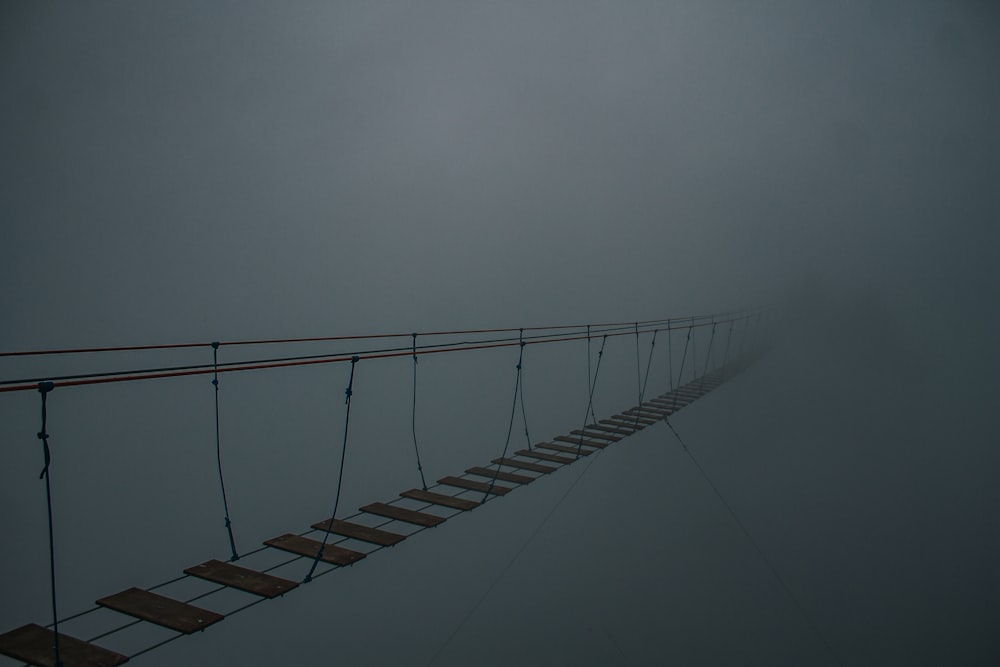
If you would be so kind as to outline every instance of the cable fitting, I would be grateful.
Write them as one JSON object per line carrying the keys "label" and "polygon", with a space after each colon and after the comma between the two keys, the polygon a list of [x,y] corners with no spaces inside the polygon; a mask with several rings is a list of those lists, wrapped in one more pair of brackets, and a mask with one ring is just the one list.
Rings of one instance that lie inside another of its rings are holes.
{"label": "cable fitting", "polygon": [[53,390],[55,386],[52,381],[43,381],[38,383],[38,391],[42,394],[46,394]]}
{"label": "cable fitting", "polygon": [[221,344],[217,341],[213,341],[211,344],[212,348],[218,350]]}

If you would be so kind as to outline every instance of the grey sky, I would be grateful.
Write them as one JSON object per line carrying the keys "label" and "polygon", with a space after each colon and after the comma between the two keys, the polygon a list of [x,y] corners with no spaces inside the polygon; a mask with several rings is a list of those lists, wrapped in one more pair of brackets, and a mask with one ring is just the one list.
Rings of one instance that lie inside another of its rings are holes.
{"label": "grey sky", "polygon": [[[996,405],[1000,116],[1000,15],[989,2],[774,2],[78,3],[7,2],[0,15],[0,350],[15,349],[629,320],[781,302],[795,306],[775,356],[676,419],[843,656],[844,664],[990,664],[997,660],[996,489],[988,480]],[[438,663],[528,663],[825,664],[826,657],[661,426],[599,460]],[[210,395],[202,378],[146,387],[58,391],[53,395],[54,471],[64,612],[126,586],[153,584],[202,559],[225,555],[212,463]],[[579,473],[568,471],[287,596],[144,658],[143,664],[257,664],[346,654],[354,664],[426,662]],[[330,502],[347,369],[226,377],[222,388],[225,442],[238,535],[247,544],[317,521]],[[37,474],[37,395],[0,395],[2,533],[20,546],[2,549],[0,629],[46,619],[43,493]],[[490,460],[503,440],[514,360],[499,352],[422,365],[422,428],[428,467],[441,476]],[[389,498],[414,483],[408,427],[409,366],[388,362],[361,367],[345,506]],[[526,360],[528,405],[538,439],[567,431],[582,415],[582,352],[540,352]],[[634,351],[622,343],[609,352],[603,410],[633,404]],[[163,356],[154,363],[203,362],[201,356]],[[5,362],[3,378],[35,370]]]}

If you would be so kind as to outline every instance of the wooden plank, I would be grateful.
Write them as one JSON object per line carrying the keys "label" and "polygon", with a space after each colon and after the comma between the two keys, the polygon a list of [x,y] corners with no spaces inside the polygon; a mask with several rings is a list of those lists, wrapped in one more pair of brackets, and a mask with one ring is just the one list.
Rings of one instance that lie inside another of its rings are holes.
{"label": "wooden plank", "polygon": [[505,465],[511,467],[547,474],[556,471],[558,468],[518,460],[509,458],[498,458],[492,460],[492,463]]}
{"label": "wooden plank", "polygon": [[590,424],[586,427],[589,429],[596,429],[626,437],[634,433],[635,429],[628,427],[616,427],[604,423],[603,419],[602,422],[597,424]]}
{"label": "wooden plank", "polygon": [[571,435],[582,436],[588,438],[595,438],[612,442],[618,442],[623,438],[600,430],[593,430],[588,427],[587,429],[583,430],[576,429],[571,431]]}
{"label": "wooden plank", "polygon": [[444,517],[422,512],[407,509],[379,502],[376,502],[359,508],[361,511],[402,521],[425,527],[433,527],[442,523],[446,520]]}
{"label": "wooden plank", "polygon": [[[32,623],[10,631],[0,635],[0,653],[20,661],[39,667],[55,667],[55,654],[54,649],[56,634],[51,630]],[[66,667],[114,667],[128,662],[128,657],[88,642],[60,633],[58,637],[61,663]]]}
{"label": "wooden plank", "polygon": [[595,450],[584,448],[575,447],[567,445],[542,442],[535,445],[536,448],[540,448],[574,454],[574,455],[579,452],[580,455],[587,456],[591,454]]}
{"label": "wooden plank", "polygon": [[272,598],[282,595],[298,586],[297,582],[241,567],[217,560],[209,560],[202,564],[190,567],[183,571],[187,574],[268,598]]}
{"label": "wooden plank", "polygon": [[430,503],[464,511],[467,511],[479,506],[479,502],[418,489],[411,489],[400,493],[401,496],[424,502]]}
{"label": "wooden plank", "polygon": [[606,448],[607,443],[584,439],[577,437],[559,435],[554,437],[553,440],[575,445],[583,444],[584,446],[588,446],[600,449]]}
{"label": "wooden plank", "polygon": [[[263,543],[274,548],[315,559],[322,545],[321,541],[315,540],[290,533],[267,540]],[[365,557],[364,553],[344,548],[332,544],[328,544],[323,547],[322,561],[342,566],[350,565]]]}
{"label": "wooden plank", "polygon": [[481,482],[453,476],[447,476],[438,480],[438,483],[481,492],[486,493],[491,493],[498,496],[507,494],[513,488],[496,485],[486,482]]}
{"label": "wooden plank", "polygon": [[634,422],[626,423],[619,420],[609,419],[602,419],[599,424],[621,431],[625,431],[627,428],[628,434],[632,434],[643,429],[643,425],[636,426]]}
{"label": "wooden plank", "polygon": [[624,426],[634,427],[636,431],[640,431],[649,426],[657,422],[654,420],[636,420],[635,416],[629,417],[623,415],[623,416],[609,420]]}
{"label": "wooden plank", "polygon": [[341,520],[335,520],[331,523],[329,519],[312,524],[314,529],[326,531],[328,527],[331,533],[349,537],[382,546],[392,546],[405,539],[407,536],[355,523]]}
{"label": "wooden plank", "polygon": [[495,478],[501,480],[521,484],[527,484],[534,481],[534,477],[496,470],[488,468],[475,466],[465,470],[466,473],[485,477],[492,479]]}
{"label": "wooden plank", "polygon": [[566,464],[573,463],[577,458],[568,458],[563,456],[530,450],[522,449],[514,453],[517,455],[562,464]]}
{"label": "wooden plank", "polygon": [[141,589],[133,587],[116,594],[97,600],[95,604],[186,634],[199,631],[223,619],[223,615]]}

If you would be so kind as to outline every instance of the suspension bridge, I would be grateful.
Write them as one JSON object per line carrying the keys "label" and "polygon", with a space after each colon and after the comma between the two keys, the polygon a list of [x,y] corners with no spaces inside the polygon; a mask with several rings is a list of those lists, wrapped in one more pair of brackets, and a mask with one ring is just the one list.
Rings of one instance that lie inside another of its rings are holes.
{"label": "suspension bridge", "polygon": [[[211,350],[211,363],[159,365],[22,375],[0,381],[0,394],[38,392],[40,471],[48,520],[50,618],[30,620],[0,635],[0,653],[32,666],[116,666],[215,624],[342,568],[358,564],[372,553],[395,546],[449,520],[460,520],[471,511],[610,448],[625,445],[630,435],[667,419],[747,368],[765,349],[760,310],[666,318],[648,321],[299,338],[1,352],[0,357],[28,362],[35,359],[96,358],[123,352],[149,354],[192,349]],[[207,554],[202,562],[180,564],[157,585],[95,592],[93,606],[64,613],[59,604],[53,513],[60,511],[50,495],[50,466],[58,460],[59,446],[48,430],[52,396],[65,391],[118,383],[162,382],[189,376],[209,377],[214,388],[215,461],[228,553]],[[221,379],[232,373],[255,374],[334,363],[348,367],[338,469],[328,513],[310,517],[244,552],[237,548],[224,476],[219,408]],[[517,352],[513,388],[503,445],[490,460],[457,462],[454,474],[428,477],[421,459],[422,444],[417,427],[419,361],[441,355],[470,355],[501,347]],[[391,498],[376,499],[346,511],[341,506],[341,489],[350,473],[351,411],[357,369],[374,360],[394,360],[412,365],[411,433],[416,485]],[[586,405],[579,406],[583,417],[558,434],[534,441],[529,432],[523,385],[524,350],[575,346],[586,347]],[[634,339],[635,403],[626,409],[599,416],[593,402],[609,341]],[[118,648],[116,636],[142,623],[163,628],[167,636],[128,651]],[[656,393],[647,386],[654,361],[666,365],[668,383]],[[69,629],[101,611],[102,626],[82,635]],[[268,350],[236,361],[220,362],[219,350]],[[246,596],[236,606],[222,604],[223,594],[235,590]],[[519,419],[524,429],[525,446],[514,445],[514,426]],[[283,350],[301,350],[305,344],[324,348],[307,354],[285,354]],[[188,585],[186,596],[168,594],[180,581]],[[704,351],[698,355],[699,337]]]}

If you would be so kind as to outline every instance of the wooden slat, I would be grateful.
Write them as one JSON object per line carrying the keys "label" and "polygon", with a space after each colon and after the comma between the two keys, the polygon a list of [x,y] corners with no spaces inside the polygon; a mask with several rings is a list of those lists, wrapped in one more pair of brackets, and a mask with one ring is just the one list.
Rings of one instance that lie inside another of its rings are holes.
{"label": "wooden slat", "polygon": [[473,509],[481,503],[470,500],[422,490],[420,489],[411,489],[400,493],[401,496],[424,502],[435,504],[455,509],[466,511]]}
{"label": "wooden slat", "polygon": [[[275,548],[315,559],[322,545],[321,541],[315,540],[290,533],[267,540],[263,543]],[[365,557],[364,553],[344,548],[327,543],[323,549],[322,561],[342,566],[350,565]]]}
{"label": "wooden slat", "polygon": [[204,563],[187,568],[184,573],[268,598],[272,598],[282,595],[298,586],[297,582],[241,567],[217,560],[210,560]]}
{"label": "wooden slat", "polygon": [[314,529],[326,531],[329,525],[329,532],[382,546],[392,546],[405,539],[407,536],[355,523],[341,520],[335,520],[331,523],[329,519],[312,524]]}
{"label": "wooden slat", "polygon": [[131,616],[187,634],[199,631],[223,619],[223,615],[141,589],[133,587],[119,593],[97,600],[97,604]]}
{"label": "wooden slat", "polygon": [[486,482],[481,482],[453,476],[447,476],[438,480],[438,483],[481,492],[486,493],[491,493],[498,496],[507,494],[513,488],[496,485]]}
{"label": "wooden slat", "polygon": [[573,437],[569,436],[560,435],[554,437],[553,440],[564,442],[575,445],[583,444],[585,446],[596,447],[594,448],[602,449],[606,447],[607,443]]}
{"label": "wooden slat", "polygon": [[581,430],[577,429],[570,432],[573,435],[582,436],[588,438],[595,438],[612,442],[618,442],[623,438],[604,431],[590,429],[590,426],[585,430]]}
{"label": "wooden slat", "polygon": [[495,478],[501,480],[521,484],[527,484],[534,481],[534,477],[496,470],[488,468],[475,466],[465,470],[466,473],[485,477],[492,479]]}
{"label": "wooden slat", "polygon": [[578,451],[580,455],[587,456],[591,454],[595,450],[554,443],[540,442],[535,445],[536,448],[540,448],[574,454],[575,455]]}
{"label": "wooden slat", "polygon": [[599,421],[603,425],[623,431],[627,429],[629,434],[632,434],[643,429],[644,425],[640,425],[636,427],[635,422],[627,423],[620,420],[610,419],[603,419]]}
{"label": "wooden slat", "polygon": [[626,437],[634,433],[635,429],[628,427],[616,427],[603,423],[607,420],[602,420],[601,423],[595,424],[590,424],[586,427],[589,429],[597,429],[624,437]]}
{"label": "wooden slat", "polygon": [[558,468],[518,460],[509,458],[498,458],[492,460],[492,463],[505,465],[511,467],[547,474],[556,471]]}
{"label": "wooden slat", "polygon": [[[55,661],[54,647],[56,634],[51,630],[35,624],[28,624],[0,635],[0,653],[20,661],[39,667],[54,667]],[[114,667],[128,662],[128,657],[88,642],[60,633],[59,638],[60,659],[65,667]]]}
{"label": "wooden slat", "polygon": [[656,415],[669,415],[671,411],[668,407],[659,407],[653,406],[647,403],[647,404],[636,406],[625,411],[625,415],[647,412]]}
{"label": "wooden slat", "polygon": [[407,509],[379,502],[376,502],[359,508],[361,511],[386,517],[426,527],[432,527],[444,522],[445,518],[431,514]]}
{"label": "wooden slat", "polygon": [[651,419],[647,420],[641,419],[637,420],[634,416],[630,417],[624,415],[611,418],[609,422],[621,424],[623,426],[633,427],[638,431],[656,423],[656,421]]}
{"label": "wooden slat", "polygon": [[565,465],[574,462],[576,458],[570,458],[553,454],[524,449],[515,452],[516,455],[552,462]]}

